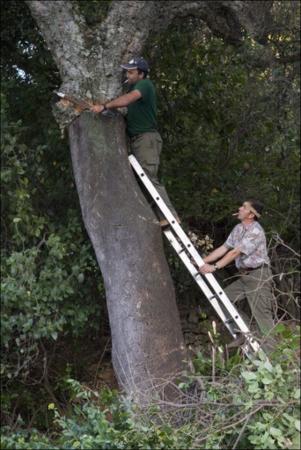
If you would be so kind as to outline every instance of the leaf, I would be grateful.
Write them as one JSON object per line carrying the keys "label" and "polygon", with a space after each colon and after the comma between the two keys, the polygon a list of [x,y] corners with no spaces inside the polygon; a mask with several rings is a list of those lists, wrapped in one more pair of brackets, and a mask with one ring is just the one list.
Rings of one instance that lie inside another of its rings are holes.
{"label": "leaf", "polygon": [[85,278],[84,274],[83,273],[79,273],[77,278],[79,283],[83,283]]}
{"label": "leaf", "polygon": [[56,331],[52,331],[54,332],[51,332],[51,337],[55,340],[57,340],[58,336],[58,333]]}
{"label": "leaf", "polygon": [[300,400],[300,388],[296,389],[294,393],[293,398],[298,400],[299,398]]}
{"label": "leaf", "polygon": [[262,383],[267,385],[268,384],[272,384],[273,380],[268,378],[264,378],[260,381],[262,381]]}
{"label": "leaf", "polygon": [[295,420],[294,424],[296,429],[300,432],[301,432],[300,420]]}
{"label": "leaf", "polygon": [[267,369],[269,372],[273,372],[273,367],[271,363],[267,360],[264,364],[263,367]]}
{"label": "leaf", "polygon": [[300,433],[298,432],[296,432],[293,437],[292,442],[292,446],[289,448],[294,449],[300,449]]}
{"label": "leaf", "polygon": [[282,437],[283,434],[282,431],[277,428],[271,427],[270,430],[270,434],[274,437],[278,437],[276,438]]}
{"label": "leaf", "polygon": [[[248,391],[251,393],[258,393],[259,390],[260,392],[259,386],[257,382],[253,383],[248,386]],[[256,395],[255,398],[257,398]]]}
{"label": "leaf", "polygon": [[282,416],[282,420],[285,419],[288,423],[289,425],[292,421],[293,423],[294,418],[288,414],[287,413],[283,413]]}
{"label": "leaf", "polygon": [[242,378],[244,378],[248,381],[252,380],[256,380],[257,379],[257,375],[253,372],[249,372],[245,371],[240,374],[244,377]]}

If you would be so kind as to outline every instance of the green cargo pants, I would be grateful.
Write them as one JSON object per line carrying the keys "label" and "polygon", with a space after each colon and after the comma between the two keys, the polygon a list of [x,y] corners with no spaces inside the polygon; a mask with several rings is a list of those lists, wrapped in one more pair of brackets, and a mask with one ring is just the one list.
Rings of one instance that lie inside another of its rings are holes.
{"label": "green cargo pants", "polygon": [[[160,162],[160,155],[162,148],[162,139],[160,135],[156,130],[152,132],[148,132],[134,136],[130,140],[130,147],[133,154],[135,156],[145,172],[158,191],[163,200],[173,215],[177,217],[177,213],[172,205],[165,188],[160,183],[157,176]],[[156,205],[156,213],[161,220],[164,216]]]}
{"label": "green cargo pants", "polygon": [[[225,291],[230,300],[235,304],[245,298],[247,298],[253,318],[255,319],[260,331],[263,335],[267,335],[274,326],[272,308],[273,299],[272,290],[272,274],[270,268],[265,266],[241,275],[240,275],[238,280],[226,287]],[[240,313],[248,326],[250,326],[251,320],[247,317],[245,313]]]}

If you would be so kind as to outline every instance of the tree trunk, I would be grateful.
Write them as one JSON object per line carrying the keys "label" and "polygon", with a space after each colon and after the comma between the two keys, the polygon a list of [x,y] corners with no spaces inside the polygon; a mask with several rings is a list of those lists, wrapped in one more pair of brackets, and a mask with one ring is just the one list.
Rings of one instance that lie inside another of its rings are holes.
{"label": "tree trunk", "polygon": [[127,152],[123,117],[119,115],[112,118],[84,113],[70,125],[69,130],[73,166],[84,222],[95,251],[104,279],[112,338],[112,356],[114,368],[119,382],[128,393],[139,392],[148,395],[153,388],[158,392],[158,386],[163,386],[165,381],[174,377],[187,368],[187,357],[182,335],[173,285],[163,250],[161,229],[141,191],[127,160]]}

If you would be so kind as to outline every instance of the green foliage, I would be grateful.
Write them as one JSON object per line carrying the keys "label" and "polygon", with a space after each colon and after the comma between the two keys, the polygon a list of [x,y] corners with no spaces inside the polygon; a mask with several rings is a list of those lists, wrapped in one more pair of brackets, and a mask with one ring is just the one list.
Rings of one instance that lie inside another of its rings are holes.
{"label": "green foliage", "polygon": [[91,0],[88,2],[85,0],[80,0],[74,1],[74,4],[77,4],[81,12],[84,16],[86,21],[89,26],[94,26],[98,24],[103,21],[106,17],[112,0]]}
{"label": "green foliage", "polygon": [[[272,43],[269,51],[274,52],[275,60],[264,64],[264,48],[248,37],[240,48],[226,46],[222,40],[203,30],[195,33],[195,26],[185,22],[185,32],[182,24],[175,25],[156,41],[149,51],[155,63],[151,75],[159,89],[160,121],[165,144],[162,160],[162,174],[166,185],[182,217],[191,218],[209,231],[219,223],[228,229],[234,224],[230,214],[245,197],[258,197],[266,206],[264,225],[267,231],[276,231],[297,249],[298,245],[297,231],[299,214],[299,171],[300,161],[299,144],[299,74],[294,63],[285,65],[277,62],[277,41],[284,49],[282,36],[271,36]],[[290,18],[290,11],[281,11]],[[291,31],[290,40],[296,31]]]}
{"label": "green foliage", "polygon": [[[191,439],[183,433],[184,427],[179,434],[168,425],[158,426],[148,420],[138,420],[136,408],[124,399],[118,397],[116,391],[103,391],[100,396],[97,392],[89,390],[71,378],[68,383],[74,394],[74,401],[71,414],[67,417],[59,414],[54,404],[49,404],[48,408],[54,412],[54,422],[60,430],[54,439],[48,442],[49,447],[40,447],[42,448],[77,449],[93,449],[97,448],[108,449],[123,449],[134,448],[141,449],[164,448],[186,448]],[[2,441],[5,448],[27,448],[13,446],[23,444],[26,435],[28,448],[36,448],[30,446],[37,437],[36,430],[33,430],[32,434],[19,432],[11,436],[7,436],[5,428]],[[46,437],[41,435],[41,442],[45,442]]]}
{"label": "green foliage", "polygon": [[[41,340],[57,340],[60,335],[66,334],[79,335],[85,329],[90,318],[95,319],[89,322],[89,328],[98,327],[97,321],[100,313],[98,306],[89,293],[95,284],[95,275],[98,271],[89,243],[83,233],[77,210],[69,204],[65,211],[64,221],[58,224],[54,220],[48,205],[44,207],[42,193],[46,194],[51,185],[52,192],[49,196],[49,201],[61,195],[61,187],[52,182],[47,166],[43,160],[47,151],[51,150],[51,144],[32,149],[22,142],[23,128],[21,121],[14,123],[7,120],[6,107],[6,98],[2,95],[1,111],[2,127],[1,206],[2,214],[2,275],[1,290],[2,294],[1,341],[6,355],[2,358],[1,375],[6,379],[28,376],[30,370],[39,353]],[[60,180],[68,184],[72,182],[63,165],[58,164],[55,159],[52,164],[62,174]],[[100,288],[99,296],[103,289],[99,279]]]}
{"label": "green foliage", "polygon": [[[23,99],[22,90],[28,92],[31,88],[27,85],[33,82],[37,82],[39,86],[35,86],[35,92],[43,92],[43,87],[58,80],[57,72],[53,64],[51,55],[49,51],[45,49],[44,42],[41,33],[38,32],[38,28],[35,21],[31,15],[25,2],[21,2],[17,0],[11,0],[1,11],[1,41],[2,45],[1,60],[2,77],[14,85],[14,80],[18,80],[18,84],[23,87],[14,91],[14,97],[15,103],[11,105],[14,111],[20,111],[24,106],[19,103]],[[34,102],[28,102],[26,106],[29,115],[31,115],[36,106]],[[30,88],[26,91],[26,85]]]}
{"label": "green foliage", "polygon": [[[43,251],[33,248],[20,252],[14,252],[3,262],[3,276],[1,286],[3,301],[1,322],[2,330],[2,343],[6,350],[6,354],[13,367],[5,364],[6,358],[2,360],[3,365],[1,371],[11,378],[18,375],[20,370],[27,369],[37,349],[39,340],[43,338],[57,340],[59,333],[69,332],[75,335],[81,333],[87,324],[88,318],[98,314],[96,306],[84,302],[86,289],[82,284],[84,280],[84,274],[89,270],[90,256],[87,247],[79,248],[73,244],[66,246],[59,236],[49,235]],[[77,256],[74,261],[67,254],[68,246]],[[14,366],[18,355],[18,366]]]}
{"label": "green foliage", "polygon": [[[248,437],[249,442],[256,448],[264,449],[267,448],[300,448],[300,409],[298,405],[298,400],[300,403],[300,389],[296,383],[298,380],[298,365],[291,366],[294,351],[289,349],[288,353],[292,353],[286,355],[286,361],[281,363],[276,361],[272,364],[263,358],[253,361],[256,367],[256,371],[242,371],[241,375],[244,379],[248,395],[247,411],[254,411],[254,406],[257,405],[258,412],[250,421],[247,427]],[[269,402],[270,408],[266,410],[264,401]]]}
{"label": "green foliage", "polygon": [[[208,376],[203,377],[203,372],[194,375],[202,378],[204,389],[197,398],[194,394],[189,399],[189,391],[183,386],[189,405],[185,409],[186,414],[181,414],[176,403],[170,412],[163,412],[155,401],[147,410],[142,410],[115,391],[104,390],[99,393],[86,387],[73,379],[66,379],[66,388],[70,393],[69,407],[65,414],[60,413],[54,403],[48,404],[48,409],[53,415],[54,430],[50,438],[33,430],[29,433],[21,430],[11,434],[7,428],[3,428],[2,441],[4,448],[38,448],[37,442],[41,443],[40,448],[69,448],[92,449],[97,448],[124,449],[137,448],[150,449],[154,448],[179,449],[201,448],[212,449],[234,448],[263,449],[299,449],[300,419],[300,399],[298,359],[295,348],[288,348],[291,341],[296,344],[300,337],[298,333],[282,327],[276,332],[283,337],[281,346],[271,357],[270,362],[261,353],[252,361],[244,361],[214,381]],[[173,418],[177,410],[177,426]],[[281,347],[286,349],[285,353],[281,352]]]}
{"label": "green foliage", "polygon": [[[218,382],[211,385],[207,391],[209,398],[218,403],[222,398],[230,408],[225,416],[225,411],[219,411],[212,425],[211,434],[209,441],[214,443],[213,448],[224,448],[232,445],[239,436],[240,448],[268,449],[275,448],[299,448],[300,416],[300,400],[298,354],[300,331],[293,332],[287,328],[281,325],[274,334],[281,335],[282,339],[281,343],[270,357],[270,362],[264,354],[259,353],[258,357],[251,361],[246,361],[233,368],[230,373],[235,376],[229,377],[227,383]],[[239,375],[236,380],[236,373],[239,368]],[[231,394],[226,394],[226,390],[231,390]],[[231,413],[231,403],[234,405]]]}
{"label": "green foliage", "polygon": [[[17,432],[12,435],[3,434],[1,438],[1,448],[6,450],[11,449],[22,449],[26,450],[31,449],[51,449],[55,450],[59,448],[50,443],[48,438],[40,433],[36,430],[32,430],[30,431],[21,431]],[[5,433],[6,429],[1,430]]]}

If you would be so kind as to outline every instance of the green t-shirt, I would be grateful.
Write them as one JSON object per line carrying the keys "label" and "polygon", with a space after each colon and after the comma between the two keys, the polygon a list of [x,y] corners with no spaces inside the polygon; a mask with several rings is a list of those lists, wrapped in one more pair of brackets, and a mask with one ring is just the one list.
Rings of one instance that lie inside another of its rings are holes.
{"label": "green t-shirt", "polygon": [[148,79],[143,79],[131,86],[130,91],[136,90],[140,91],[142,97],[135,102],[128,105],[127,120],[127,131],[129,136],[132,137],[138,134],[157,130],[156,103],[156,97],[155,88],[152,82]]}

